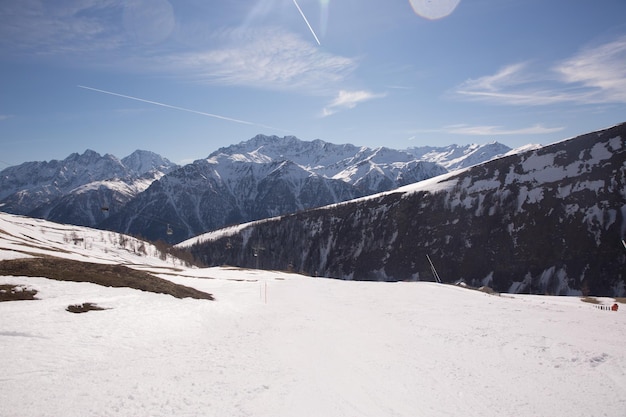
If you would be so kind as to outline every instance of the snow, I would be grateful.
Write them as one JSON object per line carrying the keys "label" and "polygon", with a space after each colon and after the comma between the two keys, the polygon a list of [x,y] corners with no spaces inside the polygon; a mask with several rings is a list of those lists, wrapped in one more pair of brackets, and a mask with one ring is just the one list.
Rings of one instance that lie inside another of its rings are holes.
{"label": "snow", "polygon": [[[218,175],[227,182],[232,178],[238,179],[242,174],[231,166],[237,162],[253,163],[262,166],[252,167],[256,171],[255,177],[260,179],[268,175],[267,168],[261,165],[269,165],[273,162],[291,161],[297,169],[291,169],[290,174],[296,178],[314,175],[326,178],[339,180],[355,185],[365,177],[367,182],[371,175],[375,181],[369,186],[375,189],[378,182],[386,178],[397,182],[399,174],[408,169],[418,161],[409,153],[382,147],[377,148],[359,147],[351,145],[336,145],[317,140],[309,142],[299,140],[292,136],[283,137],[259,135],[246,142],[220,149],[209,156],[206,161],[217,166]],[[424,165],[424,170],[436,172],[441,171],[435,166]]]}
{"label": "snow", "polygon": [[513,150],[507,146],[496,142],[492,142],[484,145],[474,144],[461,146],[457,145],[451,145],[444,147],[433,147],[427,146],[410,148],[406,150],[420,160],[435,162],[443,166],[449,171],[455,171],[459,169],[466,168],[480,163],[507,155],[511,155],[524,152],[530,149],[536,149],[540,145],[529,145]]}
{"label": "snow", "polygon": [[462,172],[467,171],[467,168],[434,177],[412,184],[382,194],[390,194],[394,192],[403,192],[409,194],[425,191],[432,193],[449,190],[453,188],[457,185],[458,180],[456,177]]}
{"label": "snow", "polygon": [[[133,265],[137,264],[142,265],[146,264],[157,267],[172,267],[176,262],[172,257],[168,255],[161,259],[161,253],[152,245],[134,238],[117,233],[92,229],[84,227],[52,223],[44,220],[25,217],[0,212],[0,259],[15,259],[29,255],[62,257],[74,260],[96,263]],[[145,254],[140,250],[143,243]]]}
{"label": "snow", "polygon": [[221,238],[235,235],[245,228],[249,224],[238,224],[240,225],[231,226],[224,228],[214,232],[209,232],[189,239],[179,243],[175,247],[181,248],[185,248],[193,246],[195,244],[199,244],[205,242],[216,240]]}
{"label": "snow", "polygon": [[[0,357],[4,358],[0,380],[0,416],[46,416],[408,416],[623,416],[626,409],[626,312],[623,303],[618,312],[602,311],[574,297],[493,295],[454,286],[422,282],[357,282],[305,277],[288,273],[227,268],[189,269],[149,255],[140,256],[111,244],[105,254],[95,243],[91,249],[66,244],[67,253],[56,252],[56,256],[87,257],[90,251],[102,262],[124,262],[136,268],[155,271],[158,276],[214,294],[216,301],[181,299],[124,288],[109,288],[87,283],[60,282],[42,278],[0,276],[0,284],[9,283],[36,289],[39,300],[0,302]],[[55,252],[55,243],[68,227],[0,213],[0,260],[14,256],[16,250]],[[89,301],[107,309],[78,315],[65,312],[66,306]],[[79,230],[97,243],[100,231]],[[612,298],[598,300],[612,305]]]}
{"label": "snow", "polygon": [[596,143],[591,150],[592,159],[599,160],[603,160],[610,159],[615,151],[621,149],[622,145],[621,136],[613,138],[605,144],[603,143]]}

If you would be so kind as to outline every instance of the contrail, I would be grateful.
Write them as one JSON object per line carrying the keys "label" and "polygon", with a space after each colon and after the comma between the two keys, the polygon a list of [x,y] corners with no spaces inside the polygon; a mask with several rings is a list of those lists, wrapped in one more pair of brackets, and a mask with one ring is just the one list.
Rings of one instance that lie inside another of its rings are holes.
{"label": "contrail", "polygon": [[321,44],[318,38],[306,17],[298,4],[296,0],[293,0],[294,3],[300,13],[307,25],[314,37],[319,46]]}
{"label": "contrail", "polygon": [[95,88],[81,85],[76,87],[93,91],[129,99],[146,103],[164,107],[173,109],[197,114],[210,117],[242,124],[256,126],[281,131],[290,132],[286,130],[252,122],[242,120],[219,115],[195,110],[163,103],[149,100],[113,92]]}

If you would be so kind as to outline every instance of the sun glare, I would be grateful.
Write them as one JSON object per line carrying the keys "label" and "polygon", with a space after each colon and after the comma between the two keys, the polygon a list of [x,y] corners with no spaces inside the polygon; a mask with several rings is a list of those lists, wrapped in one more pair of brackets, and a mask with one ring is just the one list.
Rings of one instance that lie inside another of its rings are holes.
{"label": "sun glare", "polygon": [[328,22],[328,8],[330,1],[331,0],[320,0],[320,28],[321,36],[325,36],[327,28]]}
{"label": "sun glare", "polygon": [[437,20],[448,16],[454,11],[460,2],[460,0],[409,0],[410,3],[415,13],[424,18],[431,20]]}

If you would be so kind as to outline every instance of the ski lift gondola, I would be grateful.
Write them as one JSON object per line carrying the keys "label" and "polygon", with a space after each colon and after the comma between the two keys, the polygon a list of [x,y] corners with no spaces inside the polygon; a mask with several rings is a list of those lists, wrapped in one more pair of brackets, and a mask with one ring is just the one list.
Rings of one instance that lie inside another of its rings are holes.
{"label": "ski lift gondola", "polygon": [[168,223],[167,227],[166,232],[167,235],[171,235],[173,234],[173,230]]}

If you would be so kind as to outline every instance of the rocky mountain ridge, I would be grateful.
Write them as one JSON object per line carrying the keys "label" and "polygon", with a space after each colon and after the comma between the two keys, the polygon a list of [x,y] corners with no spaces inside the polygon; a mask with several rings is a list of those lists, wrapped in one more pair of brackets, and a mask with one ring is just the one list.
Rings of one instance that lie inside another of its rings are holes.
{"label": "rocky mountain ridge", "polygon": [[282,137],[258,135],[250,140],[216,150],[206,158],[180,168],[156,154],[146,151],[137,151],[121,160],[109,154],[102,156],[90,149],[82,154],[72,154],[62,161],[30,162],[0,171],[0,210],[61,222],[102,228],[139,235],[154,240],[160,239],[176,242],[225,225],[291,213],[385,191],[445,173],[448,168],[491,158],[511,150],[500,144],[452,146],[441,148],[429,147],[426,153],[415,147],[409,152],[380,147],[374,148],[332,144],[321,140],[303,141],[293,136]]}
{"label": "rocky mountain ridge", "polygon": [[[336,145],[321,140],[303,141],[291,136],[282,137],[258,135],[250,140],[216,150],[205,159],[198,160],[163,177],[121,210],[102,223],[102,227],[132,234],[141,234],[150,239],[164,239],[171,242],[178,242],[201,233],[228,225],[296,212],[352,199],[395,188],[445,173],[447,168],[426,159],[419,160],[410,153],[382,147],[377,148],[359,147],[350,144]],[[496,156],[487,152],[481,156],[487,159]],[[510,148],[500,148],[499,152],[510,151]]]}
{"label": "rocky mountain ridge", "polygon": [[118,209],[144,190],[155,180],[176,168],[176,164],[150,151],[138,150],[121,160],[110,154],[101,155],[93,150],[86,150],[83,154],[73,153],[63,160],[31,162],[7,168],[0,172],[0,210],[10,213],[27,215],[58,222],[89,226],[95,226],[107,217],[108,211]]}

